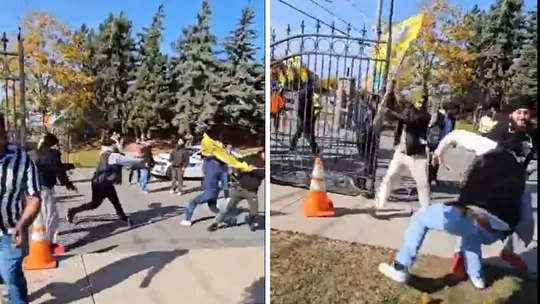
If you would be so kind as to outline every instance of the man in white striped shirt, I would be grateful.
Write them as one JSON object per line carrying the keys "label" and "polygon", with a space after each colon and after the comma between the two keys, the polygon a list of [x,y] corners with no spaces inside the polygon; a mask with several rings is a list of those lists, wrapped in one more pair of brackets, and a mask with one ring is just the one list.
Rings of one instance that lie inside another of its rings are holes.
{"label": "man in white striped shirt", "polygon": [[40,187],[38,176],[37,167],[29,155],[17,147],[8,143],[5,128],[4,116],[0,113],[0,275],[6,286],[12,304],[24,304],[29,303],[27,285],[22,266],[23,259],[28,252],[28,229],[40,211]]}

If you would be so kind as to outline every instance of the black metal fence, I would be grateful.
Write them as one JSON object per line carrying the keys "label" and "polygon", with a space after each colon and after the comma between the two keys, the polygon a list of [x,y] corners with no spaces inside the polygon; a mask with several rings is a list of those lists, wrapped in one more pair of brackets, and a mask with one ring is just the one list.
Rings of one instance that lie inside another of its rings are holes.
{"label": "black metal fence", "polygon": [[366,38],[366,28],[357,35],[351,34],[351,29],[340,33],[332,26],[325,34],[321,29],[320,22],[316,22],[316,33],[305,33],[305,23],[302,21],[299,34],[292,34],[289,25],[286,38],[277,40],[275,33],[272,34],[271,53],[271,65],[274,70],[299,67],[309,70],[309,78],[299,76],[290,81],[283,82],[272,92],[283,97],[284,106],[280,111],[272,114],[271,149],[271,178],[274,183],[303,187],[309,187],[315,156],[321,157],[325,167],[327,191],[349,195],[373,195],[379,140],[379,134],[375,134],[372,129],[372,124],[379,98],[376,94],[380,88],[386,61],[375,58],[373,49],[385,47],[387,43]]}

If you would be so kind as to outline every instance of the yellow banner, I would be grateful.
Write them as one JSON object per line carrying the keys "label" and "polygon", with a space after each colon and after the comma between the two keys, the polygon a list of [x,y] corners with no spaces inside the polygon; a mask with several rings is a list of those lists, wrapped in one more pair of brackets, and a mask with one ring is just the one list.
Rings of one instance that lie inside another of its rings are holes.
{"label": "yellow banner", "polygon": [[[392,26],[392,41],[390,65],[390,71],[398,65],[400,59],[408,49],[410,45],[418,36],[422,27],[425,15],[425,11]],[[374,49],[373,51],[374,58],[378,59],[385,60],[387,55],[387,50],[386,45],[381,45],[379,50]],[[388,41],[388,31],[387,29],[381,38],[383,41]]]}
{"label": "yellow banner", "polygon": [[223,143],[212,139],[205,133],[201,142],[201,154],[205,156],[212,156],[225,163],[231,167],[237,169],[241,171],[246,172],[253,171],[247,163],[238,161],[235,157],[225,151],[223,147]]}

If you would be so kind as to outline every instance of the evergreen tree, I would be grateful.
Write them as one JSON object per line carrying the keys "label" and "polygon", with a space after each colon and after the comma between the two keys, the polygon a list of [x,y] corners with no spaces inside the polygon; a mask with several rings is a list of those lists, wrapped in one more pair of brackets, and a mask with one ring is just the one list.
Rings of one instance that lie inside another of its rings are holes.
{"label": "evergreen tree", "polygon": [[127,104],[128,106],[128,127],[135,129],[136,135],[151,137],[148,132],[167,128],[170,118],[167,112],[170,106],[169,84],[167,81],[167,63],[166,58],[160,51],[160,45],[162,38],[164,11],[163,5],[160,5],[157,12],[154,16],[150,28],[142,28],[142,33],[138,34],[137,64],[136,77],[134,82],[130,89],[130,99]]}
{"label": "evergreen tree", "polygon": [[223,93],[224,101],[221,106],[219,115],[221,120],[225,123],[231,124],[232,123],[258,129],[262,126],[264,131],[264,67],[255,61],[255,57],[257,49],[254,45],[253,41],[257,38],[257,32],[252,28],[254,21],[255,15],[248,2],[248,6],[242,10],[241,17],[236,27],[225,40],[224,48],[228,58],[224,65],[223,74],[223,79],[225,83],[225,89]]}
{"label": "evergreen tree", "polygon": [[105,121],[107,128],[111,129],[121,127],[125,133],[127,118],[127,92],[132,79],[134,64],[133,52],[134,44],[131,34],[132,25],[121,12],[118,16],[110,14],[106,20],[100,25],[92,43],[94,50],[93,59],[90,65],[90,69],[96,73],[95,86],[96,91],[95,98],[95,104],[101,112]]}
{"label": "evergreen tree", "polygon": [[489,98],[501,102],[510,89],[514,71],[511,67],[514,61],[519,55],[519,51],[524,41],[523,32],[524,24],[524,18],[522,14],[522,10],[523,4],[522,0],[498,0],[480,20],[476,26],[478,39],[475,43],[475,47],[480,51],[477,56],[476,65],[479,85],[486,91]]}
{"label": "evergreen tree", "polygon": [[219,71],[219,63],[212,52],[216,42],[216,37],[210,32],[209,25],[211,10],[207,0],[202,0],[202,10],[197,15],[197,23],[182,29],[183,35],[176,43],[175,48],[180,57],[174,72],[178,75],[176,82],[179,86],[176,98],[175,115],[173,119],[173,125],[177,126],[179,134],[191,133],[200,134],[208,130],[214,123],[214,117],[218,109],[222,87]]}
{"label": "evergreen tree", "polygon": [[520,56],[514,62],[512,69],[514,76],[511,82],[512,86],[510,93],[512,95],[521,94],[530,96],[536,106],[537,99],[537,22],[537,8],[536,10],[528,12],[526,22],[526,30],[524,35],[525,39],[520,51]]}

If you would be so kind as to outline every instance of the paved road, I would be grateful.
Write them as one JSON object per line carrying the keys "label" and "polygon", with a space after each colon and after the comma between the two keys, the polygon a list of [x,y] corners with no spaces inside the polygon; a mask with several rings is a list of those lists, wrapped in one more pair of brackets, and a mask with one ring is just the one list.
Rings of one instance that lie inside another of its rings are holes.
{"label": "paved road", "polygon": [[[76,303],[106,304],[122,301],[128,303],[158,303],[162,304],[191,303],[264,303],[264,230],[251,232],[246,225],[217,231],[212,233],[205,230],[211,219],[205,220],[187,228],[178,224],[190,199],[196,195],[197,191],[180,196],[168,194],[168,182],[153,181],[149,184],[150,194],[144,195],[127,184],[117,187],[120,200],[137,225],[128,230],[117,221],[112,206],[106,201],[99,209],[78,215],[75,225],[69,224],[62,218],[60,225],[60,243],[70,248],[66,255],[58,257],[59,264],[57,269],[26,272],[31,303],[63,304]],[[90,199],[90,187],[88,179],[92,170],[77,170],[71,177],[79,189],[79,194],[69,193],[58,186],[59,208],[63,217],[67,208],[83,203]],[[206,218],[212,213],[204,205],[196,209],[194,218]],[[201,182],[189,181],[185,183],[188,189],[197,189]],[[264,212],[264,188],[259,193],[261,214]],[[244,222],[242,213],[238,222]]]}
{"label": "paved road", "polygon": [[[127,229],[117,222],[115,214],[111,204],[106,201],[98,209],[77,215],[75,225],[67,223],[64,216],[67,209],[88,201],[90,197],[90,187],[88,181],[76,183],[79,190],[79,194],[69,193],[62,187],[58,187],[57,195],[60,199],[59,206],[61,215],[60,224],[60,244],[76,247],[70,253],[86,253],[115,246],[115,251],[128,252],[152,249],[164,250],[180,248],[189,249],[235,247],[257,247],[264,246],[264,230],[251,232],[246,225],[219,230],[213,233],[207,232],[206,228],[211,222],[210,218],[197,223],[190,227],[185,227],[178,224],[181,219],[190,199],[197,195],[200,182],[194,181],[187,181],[185,186],[190,193],[178,196],[169,193],[169,182],[153,180],[147,185],[151,193],[147,195],[141,194],[137,187],[131,187],[125,182],[117,188],[122,205],[135,223],[135,228]],[[211,214],[206,205],[202,205],[196,209],[194,219],[208,218]],[[72,175],[72,180],[87,180],[92,170],[85,170]],[[264,211],[264,186],[259,192],[259,205],[262,215]],[[239,216],[239,223],[243,223],[244,213]],[[128,181],[126,173],[124,181]],[[243,204],[239,207],[248,207]]]}

